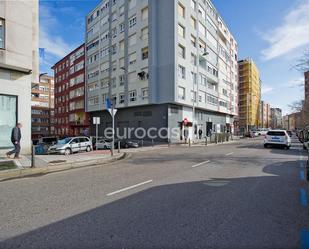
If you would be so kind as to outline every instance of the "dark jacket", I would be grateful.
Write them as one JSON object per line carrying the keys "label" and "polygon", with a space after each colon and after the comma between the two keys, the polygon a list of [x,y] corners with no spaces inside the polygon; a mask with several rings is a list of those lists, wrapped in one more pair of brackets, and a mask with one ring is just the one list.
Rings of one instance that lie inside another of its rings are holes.
{"label": "dark jacket", "polygon": [[15,126],[12,130],[11,136],[11,140],[13,143],[18,142],[20,142],[21,138],[21,132],[20,128],[16,127]]}

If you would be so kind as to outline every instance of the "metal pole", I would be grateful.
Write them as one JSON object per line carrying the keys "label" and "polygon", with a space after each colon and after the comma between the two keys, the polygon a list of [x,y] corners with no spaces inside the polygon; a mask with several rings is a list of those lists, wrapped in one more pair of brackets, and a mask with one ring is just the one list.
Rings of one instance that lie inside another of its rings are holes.
{"label": "metal pole", "polygon": [[96,146],[96,150],[98,150],[97,146],[98,140],[98,120],[96,120],[96,140],[95,144]]}
{"label": "metal pole", "polygon": [[31,145],[32,150],[31,157],[31,168],[35,168],[35,146],[33,145],[33,141]]}
{"label": "metal pole", "polygon": [[114,154],[114,150],[115,134],[115,130],[114,115],[114,108],[113,105],[111,110],[112,114],[112,137],[113,135],[112,141],[112,145],[111,156],[115,155]]}

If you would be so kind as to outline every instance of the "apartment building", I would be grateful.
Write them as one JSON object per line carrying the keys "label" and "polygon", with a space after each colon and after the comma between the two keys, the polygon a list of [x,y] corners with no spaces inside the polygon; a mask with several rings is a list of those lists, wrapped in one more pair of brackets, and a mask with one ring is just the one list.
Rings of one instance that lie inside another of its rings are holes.
{"label": "apartment building", "polygon": [[87,135],[89,132],[89,115],[85,111],[85,60],[85,46],[82,44],[59,61],[53,66],[55,81],[55,134],[61,136],[66,136]]}
{"label": "apartment building", "polygon": [[13,146],[11,143],[11,131],[18,121],[23,124],[21,145],[22,153],[30,153],[31,149],[31,82],[38,82],[38,0],[31,1],[22,0],[18,1],[0,1],[0,150],[7,150]]}
{"label": "apartment building", "polygon": [[54,78],[45,74],[40,74],[38,83],[32,83],[31,96],[31,104],[32,106],[31,111],[32,131],[31,129],[32,135],[32,140],[37,140],[41,137],[44,137],[54,135]]}
{"label": "apartment building", "polygon": [[271,128],[275,129],[277,128],[281,128],[283,127],[283,123],[282,110],[279,108],[271,108]]}
{"label": "apartment building", "polygon": [[253,128],[257,128],[260,124],[260,112],[261,90],[261,83],[259,71],[257,67],[252,59],[247,59],[238,61],[239,73],[239,124],[241,132],[247,131]]}
{"label": "apartment building", "polygon": [[271,127],[271,109],[270,104],[264,101],[261,101],[260,103],[260,107],[259,112],[260,110],[259,126],[263,128],[267,128]]}
{"label": "apartment building", "polygon": [[[116,118],[116,127],[121,129],[126,127],[161,128],[180,128],[180,134],[175,140],[182,140],[185,132],[193,139],[198,130],[202,130],[204,135],[211,131],[215,132],[233,131],[233,117],[238,114],[237,105],[238,100],[237,91],[238,87],[237,44],[218,12],[210,1],[180,0],[104,0],[95,9],[88,14],[86,28],[86,109],[91,115],[101,117],[100,133],[111,124],[111,118],[106,109],[105,103],[107,98],[111,99],[118,111]],[[184,123],[185,119],[189,121]]]}

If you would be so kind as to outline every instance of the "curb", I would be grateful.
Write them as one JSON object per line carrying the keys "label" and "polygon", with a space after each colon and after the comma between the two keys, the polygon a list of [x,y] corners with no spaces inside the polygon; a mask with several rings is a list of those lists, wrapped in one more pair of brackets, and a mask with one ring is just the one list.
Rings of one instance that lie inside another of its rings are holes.
{"label": "curb", "polygon": [[120,160],[124,159],[130,154],[126,153],[119,153],[121,154],[115,156],[111,158],[98,159],[94,159],[78,162],[67,163],[59,164],[50,164],[46,167],[38,168],[14,169],[0,172],[0,182],[15,179],[26,177],[31,177],[48,174],[51,173],[64,171],[72,169],[76,169],[80,168],[100,165],[105,164],[107,164]]}

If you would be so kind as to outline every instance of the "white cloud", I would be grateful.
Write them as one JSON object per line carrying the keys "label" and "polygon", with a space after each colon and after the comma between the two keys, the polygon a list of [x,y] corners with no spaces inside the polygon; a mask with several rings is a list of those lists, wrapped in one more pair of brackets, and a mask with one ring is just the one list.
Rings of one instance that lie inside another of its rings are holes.
{"label": "white cloud", "polygon": [[263,94],[267,94],[271,93],[274,89],[274,88],[266,84],[263,84],[262,86],[261,93]]}
{"label": "white cloud", "polygon": [[263,58],[266,60],[270,60],[287,54],[297,49],[309,44],[309,34],[308,36],[309,28],[309,0],[301,0],[284,18],[283,23],[279,26],[267,32],[261,37],[270,44],[267,48],[262,51]]}
{"label": "white cloud", "polygon": [[44,48],[45,49],[45,53],[55,56],[58,58],[62,58],[76,47],[72,44],[68,44],[61,36],[52,31],[54,31],[61,28],[61,24],[58,21],[55,16],[55,10],[52,8],[46,7],[48,6],[41,5],[40,8],[40,48]]}
{"label": "white cloud", "polygon": [[290,89],[291,88],[304,87],[304,77],[300,77],[300,78],[289,81],[287,85]]}

